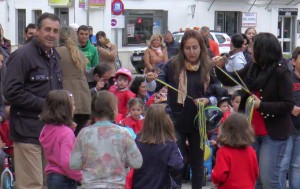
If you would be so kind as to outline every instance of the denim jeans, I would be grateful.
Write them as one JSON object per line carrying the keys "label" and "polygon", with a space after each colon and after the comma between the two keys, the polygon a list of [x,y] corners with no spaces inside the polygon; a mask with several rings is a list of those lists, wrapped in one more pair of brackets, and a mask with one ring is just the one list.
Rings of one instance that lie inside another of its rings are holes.
{"label": "denim jeans", "polygon": [[47,189],[77,189],[77,183],[76,181],[65,176],[61,174],[57,173],[51,173],[47,175]]}
{"label": "denim jeans", "polygon": [[291,159],[289,171],[289,189],[298,189],[300,186],[300,134],[295,134],[292,138],[293,142],[292,149]]}
{"label": "denim jeans", "polygon": [[286,189],[286,176],[289,168],[291,153],[292,139],[291,137],[285,140],[277,141],[273,140],[268,136],[256,136],[256,141],[253,145],[256,151],[259,164],[260,176],[258,182],[257,180],[256,189]]}

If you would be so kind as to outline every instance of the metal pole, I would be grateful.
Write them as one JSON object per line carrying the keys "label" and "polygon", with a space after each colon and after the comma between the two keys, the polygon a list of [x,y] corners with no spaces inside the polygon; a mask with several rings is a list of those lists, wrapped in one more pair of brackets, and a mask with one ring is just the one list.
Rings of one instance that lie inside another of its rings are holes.
{"label": "metal pole", "polygon": [[90,8],[89,4],[89,0],[87,0],[87,26],[89,26],[89,10]]}

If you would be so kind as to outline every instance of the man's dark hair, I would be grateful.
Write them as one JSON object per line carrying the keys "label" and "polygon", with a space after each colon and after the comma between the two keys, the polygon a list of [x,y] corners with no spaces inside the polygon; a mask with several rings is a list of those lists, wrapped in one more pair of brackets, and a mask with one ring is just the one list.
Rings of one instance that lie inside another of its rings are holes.
{"label": "man's dark hair", "polygon": [[42,26],[43,19],[44,20],[48,18],[54,21],[58,21],[60,24],[60,20],[58,16],[54,14],[50,13],[46,13],[48,12],[44,13],[38,18],[37,24],[37,28],[38,28],[40,29]]}
{"label": "man's dark hair", "polygon": [[81,30],[88,31],[89,29],[89,27],[85,25],[82,25],[78,28],[77,33],[81,32],[79,31]]}
{"label": "man's dark hair", "polygon": [[112,70],[112,68],[107,64],[99,64],[95,66],[93,73],[93,75],[98,74],[99,77],[101,77],[108,71]]}
{"label": "man's dark hair", "polygon": [[27,33],[29,29],[36,29],[37,28],[36,24],[32,23],[30,23],[26,26],[25,31],[25,33]]}
{"label": "man's dark hair", "polygon": [[244,41],[244,39],[242,35],[240,34],[234,34],[231,38],[231,42],[234,47],[237,48],[242,48]]}

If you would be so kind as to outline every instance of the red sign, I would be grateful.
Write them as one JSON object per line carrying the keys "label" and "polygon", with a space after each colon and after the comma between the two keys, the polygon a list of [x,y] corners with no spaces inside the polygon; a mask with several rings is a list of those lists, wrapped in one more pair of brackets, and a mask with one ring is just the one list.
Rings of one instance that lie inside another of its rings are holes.
{"label": "red sign", "polygon": [[117,24],[117,20],[115,19],[111,19],[111,26],[116,26]]}
{"label": "red sign", "polygon": [[112,5],[111,3],[111,8],[112,14],[117,15],[119,15],[123,13],[124,9],[124,5],[122,1],[120,0],[113,0]]}

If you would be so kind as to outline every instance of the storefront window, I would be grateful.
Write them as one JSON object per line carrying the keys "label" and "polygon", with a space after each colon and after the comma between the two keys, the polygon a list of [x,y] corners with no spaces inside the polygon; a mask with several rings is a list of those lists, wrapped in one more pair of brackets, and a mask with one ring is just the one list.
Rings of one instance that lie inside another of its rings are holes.
{"label": "storefront window", "polygon": [[161,34],[165,31],[167,30],[167,15],[166,11],[154,10],[126,10],[125,13],[125,27],[123,30],[123,46],[134,45],[146,45],[151,36],[156,33]]}

